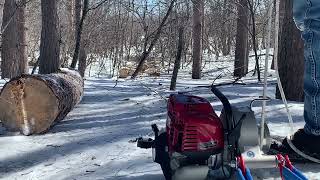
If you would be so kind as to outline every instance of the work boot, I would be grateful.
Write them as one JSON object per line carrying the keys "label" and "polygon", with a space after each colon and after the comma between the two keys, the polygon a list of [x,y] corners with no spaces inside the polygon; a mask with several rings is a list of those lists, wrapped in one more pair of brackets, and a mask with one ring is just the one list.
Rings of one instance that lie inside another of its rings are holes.
{"label": "work boot", "polygon": [[[299,129],[293,136],[291,141],[296,148],[305,154],[320,160],[320,136],[317,136],[306,134],[304,130],[303,129]],[[288,142],[287,138],[286,138],[281,141],[283,142],[278,142],[274,141],[271,146],[270,148],[270,152],[269,153],[274,155],[279,153],[281,154],[288,155],[292,161],[298,161],[302,162],[305,161],[309,161],[302,157],[292,149],[288,143]]]}

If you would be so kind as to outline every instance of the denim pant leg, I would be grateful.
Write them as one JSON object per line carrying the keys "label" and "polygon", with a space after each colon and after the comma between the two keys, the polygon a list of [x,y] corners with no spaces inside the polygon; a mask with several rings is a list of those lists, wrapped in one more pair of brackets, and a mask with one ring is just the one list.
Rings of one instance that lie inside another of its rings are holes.
{"label": "denim pant leg", "polygon": [[295,21],[297,26],[302,32],[302,36],[304,40],[305,45],[304,46],[305,65],[304,84],[305,100],[304,105],[304,118],[306,123],[305,127],[305,131],[310,134],[320,135],[320,0],[294,0],[294,6],[293,11]]}

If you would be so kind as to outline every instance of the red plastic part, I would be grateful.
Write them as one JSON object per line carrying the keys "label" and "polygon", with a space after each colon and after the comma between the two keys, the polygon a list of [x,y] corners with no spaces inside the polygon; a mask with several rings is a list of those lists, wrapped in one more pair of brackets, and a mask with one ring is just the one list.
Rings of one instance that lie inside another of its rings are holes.
{"label": "red plastic part", "polygon": [[288,155],[285,155],[285,160],[286,164],[285,164],[287,168],[288,168],[292,171],[293,171],[293,167],[294,168],[291,161],[290,160]]}
{"label": "red plastic part", "polygon": [[278,165],[279,171],[280,169],[280,173],[282,180],[284,180],[283,173],[283,169],[285,166],[285,159],[281,154],[277,154],[279,155],[276,155]]}
{"label": "red plastic part", "polygon": [[284,155],[279,154],[275,157],[277,157],[278,164],[278,168],[279,168],[282,179],[283,180],[284,180],[283,173],[283,169],[286,168],[290,169],[292,172],[294,168],[290,160],[288,155],[282,156]]}
{"label": "red plastic part", "polygon": [[216,114],[213,109],[210,103],[205,99],[200,97],[181,94],[177,94],[169,96],[168,107],[168,113],[167,126],[169,153],[178,152],[203,152],[208,151],[223,150],[224,146],[224,132],[223,125],[220,119]]}
{"label": "red plastic part", "polygon": [[237,158],[238,164],[238,166],[241,170],[243,175],[247,174],[246,173],[246,166],[242,156],[241,156]]}

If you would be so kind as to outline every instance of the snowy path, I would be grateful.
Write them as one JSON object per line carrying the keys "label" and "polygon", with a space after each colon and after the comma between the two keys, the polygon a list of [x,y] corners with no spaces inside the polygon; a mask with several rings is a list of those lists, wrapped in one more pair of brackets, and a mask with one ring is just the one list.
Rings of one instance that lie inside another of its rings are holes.
{"label": "snowy path", "polygon": [[[166,117],[166,103],[155,92],[143,87],[136,81],[129,80],[121,82],[114,88],[115,82],[109,79],[99,79],[91,78],[86,81],[85,90],[85,95],[82,102],[73,112],[69,114],[66,120],[53,127],[47,134],[27,137],[7,133],[0,126],[0,179],[21,179],[25,180],[64,179],[84,179],[147,180],[164,180],[160,168],[157,164],[152,163],[150,151],[138,149],[134,143],[128,143],[140,135],[147,135],[150,131],[150,125],[154,123],[164,125]],[[238,106],[248,105],[251,99],[261,95],[261,85],[249,82],[247,86],[225,87],[220,89],[231,99],[231,103]],[[271,133],[286,136],[287,128],[285,112],[282,105],[279,101],[272,101],[268,109],[268,117]],[[144,78],[143,83],[166,97],[170,93],[168,90],[169,82],[167,77],[160,79]],[[191,81],[187,79],[178,82],[178,90],[193,91],[187,86],[205,85],[209,84],[211,80]],[[312,180],[320,179],[320,166],[310,165],[302,165],[301,167]],[[303,104],[295,103],[290,105],[298,128],[304,126],[301,117]],[[270,170],[259,170],[254,172],[256,179],[274,179],[279,176],[278,172]],[[219,112],[221,108],[220,104],[207,89],[198,89],[194,94],[208,98]],[[258,118],[260,108],[255,108]],[[269,94],[273,94],[274,88],[270,88]]]}

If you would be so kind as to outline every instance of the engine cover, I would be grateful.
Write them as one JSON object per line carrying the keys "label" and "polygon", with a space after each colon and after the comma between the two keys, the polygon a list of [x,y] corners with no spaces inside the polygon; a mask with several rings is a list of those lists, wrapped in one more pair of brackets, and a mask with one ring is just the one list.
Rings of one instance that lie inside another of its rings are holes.
{"label": "engine cover", "polygon": [[168,143],[169,153],[178,152],[188,155],[197,156],[205,156],[206,159],[210,155],[219,153],[223,150],[224,146],[224,132],[223,125],[220,119],[216,114],[213,109],[210,103],[205,99],[200,97],[182,94],[174,94],[169,97],[168,106],[168,116],[167,123]]}

